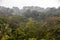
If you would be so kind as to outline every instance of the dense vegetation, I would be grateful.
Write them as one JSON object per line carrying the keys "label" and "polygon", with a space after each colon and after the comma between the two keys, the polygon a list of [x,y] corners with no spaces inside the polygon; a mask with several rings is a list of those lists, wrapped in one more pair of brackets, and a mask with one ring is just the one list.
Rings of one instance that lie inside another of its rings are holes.
{"label": "dense vegetation", "polygon": [[0,12],[0,40],[60,40],[60,8],[59,10],[55,9],[57,10],[51,10],[47,12],[41,12],[26,10],[28,11],[24,12],[22,16],[20,15],[12,15],[10,12],[9,15],[4,14],[6,13]]}

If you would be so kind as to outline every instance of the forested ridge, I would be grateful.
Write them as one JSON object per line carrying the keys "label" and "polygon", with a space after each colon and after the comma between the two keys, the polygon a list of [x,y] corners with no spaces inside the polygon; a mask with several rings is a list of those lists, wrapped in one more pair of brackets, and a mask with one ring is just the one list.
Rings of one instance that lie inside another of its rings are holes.
{"label": "forested ridge", "polygon": [[[17,12],[17,9],[14,13],[13,11],[15,10],[9,8],[5,8],[5,10],[3,7],[3,10],[1,6],[0,11],[0,40],[60,40],[60,7],[58,8],[49,8],[46,10],[41,12],[41,11],[34,10],[28,9],[23,12],[22,10],[22,12],[20,11]],[[48,9],[49,9],[49,10],[48,11]],[[19,14],[16,14],[17,13]]]}

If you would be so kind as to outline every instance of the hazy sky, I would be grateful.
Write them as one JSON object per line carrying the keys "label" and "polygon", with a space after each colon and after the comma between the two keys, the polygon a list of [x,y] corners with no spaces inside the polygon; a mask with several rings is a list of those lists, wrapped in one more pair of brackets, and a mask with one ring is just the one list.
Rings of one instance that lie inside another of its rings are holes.
{"label": "hazy sky", "polygon": [[38,6],[46,8],[47,7],[56,7],[60,6],[59,0],[0,0],[0,6],[13,7],[13,6],[21,8],[24,6]]}

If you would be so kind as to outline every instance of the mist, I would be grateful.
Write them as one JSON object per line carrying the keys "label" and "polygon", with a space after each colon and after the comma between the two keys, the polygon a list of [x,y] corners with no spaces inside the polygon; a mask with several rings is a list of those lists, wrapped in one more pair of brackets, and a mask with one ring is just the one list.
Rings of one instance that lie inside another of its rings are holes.
{"label": "mist", "polygon": [[60,4],[59,0],[49,0],[51,1],[47,0],[17,0],[19,1],[15,0],[1,0],[0,5],[0,6],[11,7],[9,8],[13,7],[17,7],[22,8],[25,6],[37,6],[46,8],[49,7],[56,7],[56,8],[60,6],[59,2]]}

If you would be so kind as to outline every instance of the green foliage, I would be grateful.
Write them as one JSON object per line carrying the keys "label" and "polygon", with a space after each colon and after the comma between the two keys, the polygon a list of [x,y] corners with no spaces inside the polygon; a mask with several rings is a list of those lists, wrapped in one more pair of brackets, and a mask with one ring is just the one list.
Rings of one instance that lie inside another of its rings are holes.
{"label": "green foliage", "polygon": [[[28,12],[25,13],[28,14],[24,16],[20,16],[16,15],[7,17],[1,16],[0,17],[0,40],[60,40],[60,17],[58,16],[54,16],[56,15],[52,16],[52,14],[47,14],[47,15],[43,13],[39,14],[40,12],[33,11],[32,13],[29,9]],[[39,13],[37,14],[35,13]],[[59,15],[59,12],[58,13]],[[29,15],[29,13],[30,13],[30,14]],[[53,14],[54,14],[54,13],[53,12]],[[50,15],[51,15],[51,16],[50,17]],[[26,18],[26,16],[27,16],[27,17]]]}

